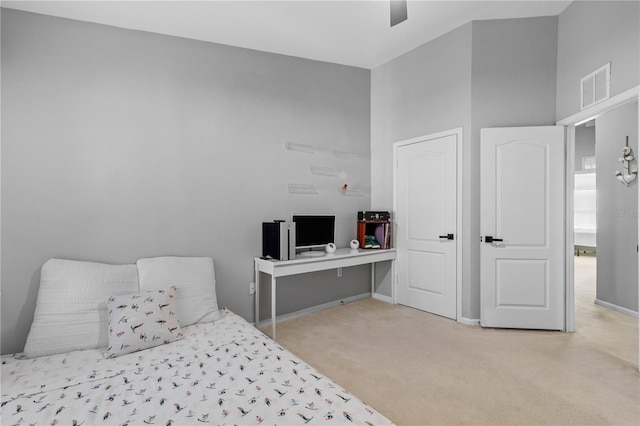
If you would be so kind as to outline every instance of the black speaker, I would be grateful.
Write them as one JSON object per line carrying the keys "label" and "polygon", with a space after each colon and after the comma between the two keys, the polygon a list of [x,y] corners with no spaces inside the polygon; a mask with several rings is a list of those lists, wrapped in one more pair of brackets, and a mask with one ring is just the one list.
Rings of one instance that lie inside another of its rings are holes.
{"label": "black speaker", "polygon": [[290,260],[295,259],[295,224],[290,222],[282,221],[266,222],[262,222],[262,257],[269,256],[275,260]]}

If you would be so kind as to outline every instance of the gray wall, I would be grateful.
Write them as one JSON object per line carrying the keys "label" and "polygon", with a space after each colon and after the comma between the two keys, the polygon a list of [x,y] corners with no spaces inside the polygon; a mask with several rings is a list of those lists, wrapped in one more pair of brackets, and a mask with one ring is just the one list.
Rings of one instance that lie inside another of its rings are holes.
{"label": "gray wall", "polygon": [[[469,140],[471,84],[471,24],[467,24],[409,52],[371,71],[371,197],[373,209],[393,210],[393,143],[410,138],[460,127],[465,129],[462,143],[464,152],[468,152]],[[463,254],[464,272],[468,280],[469,266],[469,232],[464,232],[464,246],[466,250]],[[470,194],[468,190],[469,175],[465,173],[464,205],[468,205]],[[471,219],[469,212],[463,209],[463,228],[467,230]],[[387,284],[380,287],[380,292],[391,295],[391,284]],[[463,303],[468,304],[469,286],[463,288]],[[465,156],[464,170],[469,170],[470,159]]]}
{"label": "gray wall", "polygon": [[[557,104],[556,116],[559,120],[580,112],[580,78],[611,61],[611,97],[640,85],[640,2],[608,1],[593,2],[587,1],[575,1],[559,15],[558,34]],[[619,208],[613,199],[604,204],[602,198],[615,195],[603,193],[602,189],[629,192],[638,192],[631,188],[620,188],[621,184],[616,181],[604,187],[606,181],[615,180],[614,172],[620,164],[618,160],[624,139],[613,141],[600,139],[599,119],[596,123],[596,134],[598,226],[597,236],[598,250],[598,297],[610,303],[637,310],[638,275],[635,248],[637,241],[637,218],[613,216],[605,218],[603,209],[612,211]],[[602,220],[619,224],[627,221],[631,227],[625,235],[611,234],[604,231],[608,226]],[[610,256],[611,250],[624,252],[623,258],[630,254],[636,259],[625,266],[618,264],[618,257]],[[614,149],[609,153],[610,161],[601,158],[601,150]],[[611,280],[629,286],[623,291],[616,287],[620,284],[608,285]],[[635,214],[638,208],[637,202],[626,205]],[[632,300],[620,297],[636,294]],[[604,290],[602,286],[611,289],[616,295]],[[634,198],[625,196],[625,203]],[[614,163],[610,162],[615,155]],[[615,148],[609,148],[612,143]]]}
{"label": "gray wall", "polygon": [[[478,129],[488,125],[544,124],[554,106],[547,106],[549,91],[533,70],[521,69],[530,52],[517,48],[520,41],[533,49],[533,58],[551,55],[547,33],[539,40],[526,40],[522,36],[550,26],[548,19],[477,22],[465,25],[372,71],[54,18],[2,9],[2,353],[21,350],[32,318],[41,264],[52,256],[118,263],[134,261],[139,257],[170,254],[212,256],[216,261],[219,301],[252,321],[253,300],[247,290],[252,274],[252,257],[259,254],[259,222],[288,216],[293,212],[332,212],[338,215],[338,244],[344,246],[355,235],[354,212],[365,208],[392,210],[392,142],[458,127],[463,127],[463,316],[479,317],[478,251]],[[557,74],[545,77],[548,86],[557,81],[555,117],[560,119],[579,111],[579,78],[611,60],[613,95],[638,85],[638,2],[573,2],[557,19]],[[308,304],[297,296],[280,298],[283,313],[368,291],[368,268],[354,268],[348,281],[326,273],[311,275],[279,287],[286,295],[308,286]],[[344,182],[309,177],[308,168],[312,163],[346,169],[350,186],[364,190],[363,198],[342,197],[332,189]],[[322,190],[315,198],[288,195],[286,183],[316,183]],[[315,158],[282,150],[285,139],[323,148]],[[360,152],[363,156],[357,161],[337,160],[327,153],[332,149]],[[380,292],[391,295],[389,268],[384,268]],[[509,91],[534,97],[530,104]],[[544,92],[531,94],[542,84]],[[494,57],[499,67],[484,58]]]}
{"label": "gray wall", "polygon": [[[462,313],[465,318],[479,318],[479,161],[479,128],[501,126],[552,125],[555,121],[579,112],[579,79],[608,62],[612,62],[612,97],[639,84],[639,2],[591,2],[575,1],[558,17],[495,21],[475,21],[418,48],[372,71],[372,137],[371,153],[372,206],[391,206],[393,193],[391,156],[393,142],[462,126],[464,132],[463,151],[463,299]],[[474,60],[470,63],[465,56],[471,52]]]}
{"label": "gray wall", "polygon": [[477,21],[459,28],[396,59],[372,71],[372,205],[391,205],[393,193],[392,182],[392,145],[397,141],[459,127],[463,128],[463,164],[462,201],[463,255],[462,316],[476,320],[480,316],[479,209],[480,202],[479,185],[480,168],[479,157],[480,131],[481,127],[539,125],[554,125],[555,109],[556,36],[557,21],[555,17],[540,18],[487,21]]}
{"label": "gray wall", "polygon": [[595,125],[588,127],[584,124],[575,127],[575,172],[582,172],[582,158],[595,156]]}
{"label": "gray wall", "polygon": [[539,18],[479,21],[473,22],[473,61],[472,65],[471,142],[469,156],[476,160],[471,162],[471,212],[472,222],[470,239],[473,244],[471,250],[471,308],[468,318],[480,318],[480,160],[480,132],[481,128],[502,127],[541,126],[555,125],[555,78],[557,50],[557,17],[540,17]]}
{"label": "gray wall", "polygon": [[557,98],[556,118],[560,120],[580,111],[580,79],[611,61],[611,97],[638,85],[640,76],[639,58],[640,52],[638,45],[640,37],[640,2],[634,1],[574,1],[559,16],[558,43]]}
{"label": "gray wall", "polygon": [[[617,161],[622,155],[622,150],[625,145],[626,136],[629,136],[629,146],[634,150],[634,155],[638,156],[638,102],[616,109],[596,119],[596,151],[598,172],[596,185],[597,195],[597,279],[596,299],[634,311],[638,312],[638,257],[636,249],[638,242],[638,181],[634,182],[628,187],[619,182],[615,175],[616,170],[622,171],[622,164]],[[638,167],[638,161],[633,161],[632,166]]]}
{"label": "gray wall", "polygon": [[[218,302],[253,322],[253,297],[249,295],[249,282],[253,280],[253,257],[261,254],[261,222],[298,213],[335,213],[337,217],[337,245],[346,247],[356,233],[356,211],[370,208],[370,74],[367,70],[135,31],[2,9],[2,243],[2,354],[22,350],[33,315],[41,265],[51,257],[129,264],[141,257],[164,255],[212,256],[216,264]],[[356,268],[338,280],[335,273],[313,274],[280,285],[280,313],[316,305],[369,291],[369,268]],[[310,175],[310,164],[337,167],[348,172],[345,180]],[[289,195],[287,187],[289,183],[316,183],[320,189],[318,196]],[[315,155],[284,150],[285,140],[316,146],[321,150]],[[337,189],[344,183],[362,190],[364,197],[342,197]],[[333,149],[362,154],[358,160],[341,160],[330,155]]]}

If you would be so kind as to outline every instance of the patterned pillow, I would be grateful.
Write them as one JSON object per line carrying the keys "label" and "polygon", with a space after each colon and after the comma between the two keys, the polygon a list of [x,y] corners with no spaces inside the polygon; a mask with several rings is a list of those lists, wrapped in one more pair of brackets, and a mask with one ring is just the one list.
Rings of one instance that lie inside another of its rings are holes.
{"label": "patterned pillow", "polygon": [[108,317],[108,346],[106,356],[111,358],[178,340],[183,337],[178,320],[176,298],[176,287],[126,295],[118,295],[109,297],[107,301]]}

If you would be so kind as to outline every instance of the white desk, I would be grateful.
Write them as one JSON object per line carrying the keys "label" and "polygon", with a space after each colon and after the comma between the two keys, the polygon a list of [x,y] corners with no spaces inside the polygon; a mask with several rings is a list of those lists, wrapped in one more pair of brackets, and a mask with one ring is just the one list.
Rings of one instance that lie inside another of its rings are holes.
{"label": "white desk", "polygon": [[396,254],[395,249],[381,250],[364,250],[360,249],[354,250],[348,249],[338,249],[335,253],[314,257],[310,257],[299,255],[295,260],[277,261],[254,258],[256,290],[255,295],[255,325],[259,326],[260,276],[261,272],[271,275],[271,307],[272,339],[276,339],[276,281],[277,277],[287,276],[366,264],[371,264],[371,288],[372,296],[375,292],[375,262],[395,260]]}

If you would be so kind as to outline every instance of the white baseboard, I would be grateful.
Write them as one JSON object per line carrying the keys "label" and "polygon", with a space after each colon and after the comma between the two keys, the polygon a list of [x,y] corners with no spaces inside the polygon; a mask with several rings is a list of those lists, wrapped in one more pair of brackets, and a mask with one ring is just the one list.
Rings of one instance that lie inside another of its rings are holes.
{"label": "white baseboard", "polygon": [[595,304],[596,304],[623,314],[628,315],[632,317],[637,318],[639,317],[638,312],[607,302],[597,299],[595,299]]}
{"label": "white baseboard", "polygon": [[372,298],[391,304],[393,304],[393,300],[391,297],[383,295],[377,293],[373,293],[371,296]]}
{"label": "white baseboard", "polygon": [[476,326],[480,326],[480,319],[473,319],[462,317],[457,320],[457,322],[458,322],[465,325]]}
{"label": "white baseboard", "polygon": [[[371,293],[363,293],[361,294],[338,300],[314,306],[308,308],[293,312],[277,316],[276,319],[276,323],[296,318],[338,306],[354,302],[363,299],[371,297]],[[270,320],[262,320],[259,326],[255,326],[258,328],[264,324],[270,324]]]}

